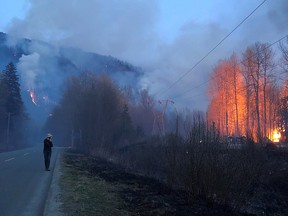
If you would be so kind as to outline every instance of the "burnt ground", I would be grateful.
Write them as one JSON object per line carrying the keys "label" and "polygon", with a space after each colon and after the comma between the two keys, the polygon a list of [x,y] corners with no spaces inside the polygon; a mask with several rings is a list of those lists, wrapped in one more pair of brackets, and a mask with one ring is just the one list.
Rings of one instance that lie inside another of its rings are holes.
{"label": "burnt ground", "polygon": [[185,192],[172,190],[157,180],[129,173],[120,167],[112,163],[99,158],[90,157],[80,154],[65,154],[65,163],[70,165],[79,170],[88,171],[89,175],[99,178],[117,187],[117,192],[121,198],[124,204],[124,208],[133,215],[175,215],[179,216],[196,215],[218,216],[245,215],[254,215],[256,214],[241,213],[226,206],[219,205],[200,198],[189,203]]}
{"label": "burnt ground", "polygon": [[258,179],[251,196],[247,197],[247,205],[242,207],[242,211],[248,212],[254,215],[271,215],[284,216],[288,215],[288,149],[280,150],[274,150],[268,153],[267,162],[266,167],[262,175]]}

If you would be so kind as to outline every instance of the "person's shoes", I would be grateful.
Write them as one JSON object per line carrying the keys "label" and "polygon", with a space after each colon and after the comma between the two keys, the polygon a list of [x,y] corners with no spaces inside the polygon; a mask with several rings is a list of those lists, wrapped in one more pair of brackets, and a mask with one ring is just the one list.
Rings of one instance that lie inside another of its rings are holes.
{"label": "person's shoes", "polygon": [[50,171],[50,169],[46,169],[46,171]]}

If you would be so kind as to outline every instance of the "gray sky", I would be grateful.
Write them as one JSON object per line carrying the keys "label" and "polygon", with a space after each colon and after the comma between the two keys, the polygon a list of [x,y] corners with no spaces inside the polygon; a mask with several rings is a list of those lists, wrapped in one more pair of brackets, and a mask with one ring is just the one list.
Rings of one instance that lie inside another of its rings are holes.
{"label": "gray sky", "polygon": [[155,94],[158,99],[173,99],[178,107],[186,106],[197,109],[205,109],[208,101],[205,95],[207,85],[203,84],[208,80],[208,76],[218,60],[229,57],[233,51],[240,55],[244,49],[258,41],[271,43],[288,34],[288,0],[268,0],[244,23],[226,40],[199,65],[173,87],[169,88],[176,80],[188,71],[251,12],[264,0],[204,0],[200,1],[194,0],[81,0],[5,0],[6,7],[1,7],[0,16],[0,30],[16,36],[43,40],[58,45],[76,46],[84,50],[106,55],[110,55],[144,68],[147,72],[142,81],[143,88],[148,88],[151,93]]}

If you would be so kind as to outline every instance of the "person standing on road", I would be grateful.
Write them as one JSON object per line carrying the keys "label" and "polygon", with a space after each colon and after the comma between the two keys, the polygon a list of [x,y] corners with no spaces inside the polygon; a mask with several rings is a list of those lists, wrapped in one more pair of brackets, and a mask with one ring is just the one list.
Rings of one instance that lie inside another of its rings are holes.
{"label": "person standing on road", "polygon": [[44,140],[44,146],[43,151],[44,155],[45,167],[46,171],[50,171],[49,166],[50,168],[50,159],[51,157],[53,144],[52,143],[52,134],[48,133],[46,138]]}

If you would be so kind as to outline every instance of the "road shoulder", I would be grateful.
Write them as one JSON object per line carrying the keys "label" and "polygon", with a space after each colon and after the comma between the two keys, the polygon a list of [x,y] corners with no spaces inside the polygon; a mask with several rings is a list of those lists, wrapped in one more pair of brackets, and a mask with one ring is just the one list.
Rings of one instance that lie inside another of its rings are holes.
{"label": "road shoulder", "polygon": [[62,159],[62,151],[58,151],[57,157],[55,163],[54,169],[52,174],[52,176],[53,174],[51,183],[46,202],[44,210],[43,216],[60,216],[65,215],[60,212],[62,203],[60,197],[60,187],[59,183],[62,173],[61,169]]}

